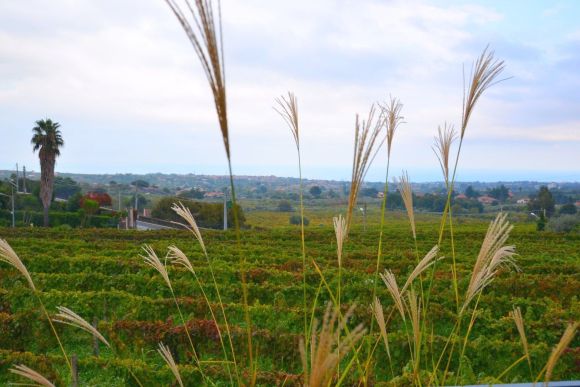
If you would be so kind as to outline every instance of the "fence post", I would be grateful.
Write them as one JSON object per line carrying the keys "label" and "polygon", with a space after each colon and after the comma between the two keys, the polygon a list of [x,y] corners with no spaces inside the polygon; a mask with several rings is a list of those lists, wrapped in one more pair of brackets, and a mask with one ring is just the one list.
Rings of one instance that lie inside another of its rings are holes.
{"label": "fence post", "polygon": [[[93,354],[95,357],[99,357],[99,341],[96,335],[93,335]],[[97,317],[94,317],[92,326],[97,330],[98,326],[98,321]]]}
{"label": "fence post", "polygon": [[78,359],[76,354],[72,354],[71,360],[72,372],[72,387],[78,387]]}

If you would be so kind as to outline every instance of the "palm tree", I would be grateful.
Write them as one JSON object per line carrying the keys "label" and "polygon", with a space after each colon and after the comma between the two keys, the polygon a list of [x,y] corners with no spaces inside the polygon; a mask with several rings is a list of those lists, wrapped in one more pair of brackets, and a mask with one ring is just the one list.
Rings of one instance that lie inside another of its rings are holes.
{"label": "palm tree", "polygon": [[52,199],[54,179],[54,171],[56,159],[60,154],[60,149],[64,144],[59,128],[60,124],[49,119],[36,121],[36,125],[33,129],[33,136],[31,140],[33,146],[33,152],[39,150],[39,157],[41,169],[41,174],[40,195],[44,209],[44,226],[48,228],[49,222],[49,209]]}

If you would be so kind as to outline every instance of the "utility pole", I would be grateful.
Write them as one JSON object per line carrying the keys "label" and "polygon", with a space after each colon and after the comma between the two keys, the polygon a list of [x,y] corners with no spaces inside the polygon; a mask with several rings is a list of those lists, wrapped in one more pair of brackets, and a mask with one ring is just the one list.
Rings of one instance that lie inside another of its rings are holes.
{"label": "utility pole", "polygon": [[16,163],[16,189],[17,193],[20,192],[19,185],[19,170],[18,163]]}
{"label": "utility pole", "polygon": [[26,168],[27,167],[23,166],[23,190],[25,194],[27,193],[26,180]]}

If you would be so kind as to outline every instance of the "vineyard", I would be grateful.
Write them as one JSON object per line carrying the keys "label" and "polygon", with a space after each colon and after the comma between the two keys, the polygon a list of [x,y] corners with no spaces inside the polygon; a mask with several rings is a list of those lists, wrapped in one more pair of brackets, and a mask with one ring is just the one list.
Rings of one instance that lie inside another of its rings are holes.
{"label": "vineyard", "polygon": [[[144,263],[142,245],[149,244],[163,260],[169,246],[176,245],[188,256],[210,303],[217,302],[206,259],[199,245],[187,231],[140,232],[100,229],[68,231],[33,229],[1,229],[0,238],[7,240],[26,266],[50,315],[56,314],[58,305],[69,308],[96,326],[111,345],[114,352],[82,330],[60,324],[55,325],[67,354],[77,356],[80,385],[124,386],[135,383],[132,373],[146,385],[169,385],[176,379],[156,350],[160,341],[166,344],[172,352],[186,386],[203,382],[194,363],[186,334],[170,290],[159,273]],[[461,364],[451,358],[450,370],[461,368],[461,383],[490,382],[500,374],[504,382],[529,381],[531,369],[541,370],[568,323],[580,317],[580,236],[535,232],[534,224],[516,223],[508,243],[515,244],[520,272],[502,270],[480,297],[476,319]],[[239,364],[245,364],[246,343],[240,272],[242,257],[246,258],[248,299],[257,368],[256,381],[259,385],[294,385],[301,382],[302,365],[298,348],[303,326],[302,262],[299,227],[278,227],[270,229],[242,231],[239,243],[233,232],[203,232],[203,236],[230,326],[233,345]],[[7,370],[15,364],[26,364],[60,386],[70,382],[67,364],[34,295],[19,272],[4,263],[0,267],[0,384],[20,381]],[[171,282],[205,372],[216,384],[229,384],[216,324],[192,274],[183,267],[169,266]],[[349,305],[356,305],[350,325],[363,324],[368,328],[372,319],[371,305],[379,228],[373,224],[365,228],[356,226],[351,231],[343,253],[341,303],[345,312]],[[437,263],[429,313],[436,326],[425,342],[425,361],[435,361],[453,327],[456,303],[451,279],[451,260],[446,258]],[[406,385],[405,372],[411,366],[404,325],[397,318],[386,321],[392,361],[390,366],[384,346],[377,346],[370,365],[369,380],[372,384]],[[407,221],[388,218],[383,239],[383,269],[390,269],[397,277],[407,275],[416,265],[415,245]],[[486,221],[469,220],[457,225],[454,236],[460,290],[465,289],[488,225]],[[305,237],[307,260],[317,262],[332,289],[338,281],[336,243],[332,226],[308,226]],[[330,297],[318,271],[309,263],[306,278],[306,292],[309,305],[318,300],[311,316],[321,319]],[[576,337],[555,368],[552,380],[580,380],[580,347]],[[417,223],[417,249],[424,256],[437,242],[439,223],[424,219]],[[530,361],[510,366],[524,354],[514,321],[509,314],[515,305],[522,309],[529,345]],[[376,292],[386,311],[394,302],[381,280]],[[361,354],[380,337],[376,329],[362,341]],[[444,241],[439,254],[449,257],[450,241]],[[356,364],[348,377],[358,374]]]}

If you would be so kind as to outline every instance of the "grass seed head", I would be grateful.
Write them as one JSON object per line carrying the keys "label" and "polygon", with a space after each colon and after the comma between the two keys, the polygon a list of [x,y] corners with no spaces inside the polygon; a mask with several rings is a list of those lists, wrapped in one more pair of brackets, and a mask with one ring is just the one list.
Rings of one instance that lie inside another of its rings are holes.
{"label": "grass seed head", "polygon": [[570,344],[575,335],[579,325],[579,322],[575,322],[568,325],[558,344],[554,348],[550,356],[546,365],[545,384],[547,385],[551,379],[554,368],[556,364],[562,355],[564,351]]}
{"label": "grass seed head", "polygon": [[205,255],[207,255],[207,251],[199,228],[189,208],[183,204],[183,203],[179,202],[172,205],[172,210],[179,216],[186,221],[188,225],[182,225],[192,233],[198,241]]}
{"label": "grass seed head", "polygon": [[277,107],[274,107],[274,109],[284,120],[287,124],[291,131],[297,148],[299,151],[300,147],[299,125],[298,118],[298,110],[297,99],[293,92],[288,92],[288,97],[282,96],[276,99]]}
{"label": "grass seed head", "polygon": [[384,119],[383,113],[376,117],[376,111],[374,105],[370,108],[367,120],[360,122],[357,114],[355,124],[355,136],[354,149],[350,190],[346,218],[346,225],[347,233],[350,228],[354,208],[355,208],[359,192],[367,172],[375,157],[380,146],[385,139],[379,140]]}
{"label": "grass seed head", "polygon": [[110,344],[108,342],[101,334],[98,330],[85,320],[77,314],[71,310],[67,308],[62,306],[58,306],[57,308],[59,312],[53,319],[54,322],[62,323],[76,327],[85,331],[96,337],[108,347],[111,348]]}
{"label": "grass seed head", "polygon": [[168,346],[164,345],[163,343],[159,343],[159,347],[157,351],[166,363],[175,377],[180,386],[183,387],[184,385],[182,381],[180,373]]}
{"label": "grass seed head", "polygon": [[450,175],[449,162],[451,147],[453,143],[457,136],[454,127],[445,123],[443,129],[440,126],[438,129],[438,137],[435,137],[434,141],[434,145],[432,148],[438,160],[441,167],[445,182],[447,187],[449,187],[449,181]]}
{"label": "grass seed head", "polygon": [[414,214],[413,203],[413,195],[409,177],[407,172],[403,171],[398,184],[400,193],[402,197],[409,219],[411,226],[413,236],[416,240],[416,231]]}
{"label": "grass seed head", "polygon": [[342,262],[343,244],[346,237],[347,230],[346,226],[346,222],[340,213],[339,216],[333,218],[333,222],[334,228],[337,244],[337,250],[338,264],[340,268],[342,266]]}
{"label": "grass seed head", "polygon": [[318,323],[316,319],[313,322],[310,349],[311,347],[310,368],[308,365],[304,344],[302,340],[299,347],[304,369],[304,382],[305,386],[312,387],[327,386],[333,379],[337,371],[337,365],[354,347],[366,332],[362,325],[359,325],[344,336],[339,343],[338,339],[342,334],[345,329],[348,320],[352,315],[355,306],[351,306],[340,322],[339,319],[339,312],[330,302],[326,310],[320,330],[318,332]]}
{"label": "grass seed head", "polygon": [[6,240],[0,238],[0,262],[5,262],[12,266],[16,269],[24,276],[32,290],[35,291],[36,289],[31,277],[27,269],[18,256],[11,247]]}
{"label": "grass seed head", "polygon": [[[166,0],[166,1],[187,35],[201,64],[213,95],[214,101],[227,158],[231,161],[227,108],[225,72],[223,49],[220,2],[218,1],[216,10],[211,0],[207,1],[197,0],[193,2],[184,0],[189,16],[189,19],[175,0]],[[213,15],[217,10],[217,18]]]}
{"label": "grass seed head", "polygon": [[42,375],[36,371],[24,365],[21,364],[9,369],[10,372],[21,376],[41,386],[50,387],[55,387],[55,385]]}
{"label": "grass seed head", "polygon": [[172,288],[168,273],[165,264],[161,262],[159,258],[151,246],[147,245],[143,245],[143,249],[147,255],[140,255],[144,260],[146,264],[150,266],[160,273],[164,280],[167,284],[169,288]]}

